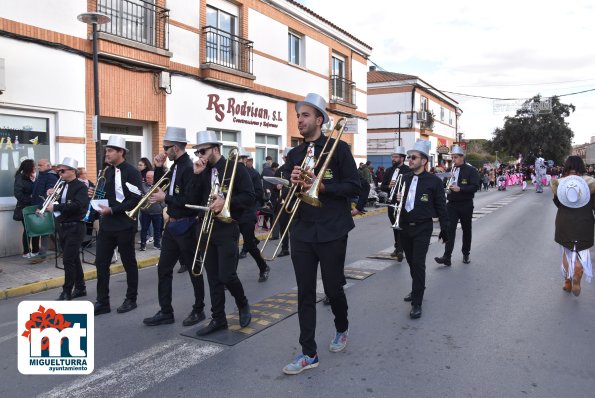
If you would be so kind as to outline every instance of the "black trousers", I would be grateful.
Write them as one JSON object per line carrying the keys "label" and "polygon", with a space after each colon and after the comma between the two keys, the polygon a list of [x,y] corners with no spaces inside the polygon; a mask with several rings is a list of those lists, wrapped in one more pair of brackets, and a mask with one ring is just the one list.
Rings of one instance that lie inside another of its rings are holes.
{"label": "black trousers", "polygon": [[462,254],[467,255],[470,253],[472,236],[472,216],[474,207],[472,201],[466,201],[462,202],[450,202],[447,206],[447,210],[449,221],[448,240],[445,246],[444,256],[451,257],[454,248],[454,244],[456,236],[457,224],[460,220],[462,232]]}
{"label": "black trousers", "polygon": [[247,223],[243,222],[239,224],[240,231],[243,237],[244,242],[243,246],[243,250],[251,255],[251,256],[255,261],[261,273],[265,271],[267,265],[261,254],[256,242],[256,238],[254,232],[254,223],[249,222]]}
{"label": "black trousers", "polygon": [[86,231],[86,225],[82,222],[70,222],[66,223],[61,223],[57,225],[60,245],[63,251],[63,260],[65,279],[62,291],[70,293],[72,292],[73,287],[78,290],[83,290],[86,288],[84,279],[84,275],[80,257],[80,250]]}
{"label": "black trousers", "polygon": [[109,288],[110,268],[111,262],[115,248],[117,247],[126,273],[127,281],[127,287],[126,298],[130,300],[136,301],[138,290],[138,270],[134,246],[135,232],[135,228],[119,231],[104,231],[100,228],[97,237],[96,245],[97,291],[97,302],[101,304],[109,305]]}
{"label": "black trousers", "polygon": [[193,289],[194,297],[193,309],[198,312],[204,311],[204,280],[203,276],[194,276],[191,271],[194,259],[198,236],[197,236],[199,225],[195,223],[188,231],[181,235],[175,235],[171,233],[166,225],[161,244],[161,251],[157,270],[158,274],[158,297],[161,310],[164,313],[173,313],[172,300],[172,292],[173,270],[178,261],[182,264],[186,266]]}
{"label": "black trousers", "polygon": [[348,304],[343,288],[345,284],[344,269],[347,241],[347,235],[331,242],[315,243],[304,242],[293,236],[291,238],[291,255],[298,288],[298,315],[300,327],[300,336],[299,341],[302,347],[302,352],[311,357],[317,353],[317,346],[315,341],[316,319],[316,292],[318,263],[320,263],[322,280],[326,296],[330,299],[331,309],[335,317],[334,321],[336,330],[341,333],[348,329]]}
{"label": "black trousers", "polygon": [[400,237],[400,230],[394,229],[393,230],[392,225],[394,225],[396,218],[394,215],[394,209],[393,207],[389,207],[387,213],[391,224],[390,226],[393,232],[394,238],[394,247],[397,252],[403,252],[403,248]]}
{"label": "black trousers", "polygon": [[412,225],[407,222],[401,222],[403,228],[400,235],[401,240],[405,254],[406,259],[410,268],[410,273],[412,280],[412,305],[420,305],[422,304],[425,287],[426,268],[425,263],[433,228],[433,222],[429,221]]}
{"label": "black trousers", "polygon": [[228,224],[217,221],[215,221],[205,259],[205,267],[209,285],[212,309],[212,318],[215,320],[225,321],[225,286],[234,298],[238,308],[245,306],[248,302],[241,282],[238,277],[237,272],[238,260],[239,228],[237,223],[232,223]]}
{"label": "black trousers", "polygon": [[[278,205],[275,211],[275,215],[279,213],[276,212],[282,211],[279,221],[273,232],[273,237],[280,238],[281,234],[284,232],[287,227],[290,215],[284,210],[282,206]],[[281,250],[288,251],[289,249],[289,240],[290,232],[288,231],[283,240],[281,244]]]}

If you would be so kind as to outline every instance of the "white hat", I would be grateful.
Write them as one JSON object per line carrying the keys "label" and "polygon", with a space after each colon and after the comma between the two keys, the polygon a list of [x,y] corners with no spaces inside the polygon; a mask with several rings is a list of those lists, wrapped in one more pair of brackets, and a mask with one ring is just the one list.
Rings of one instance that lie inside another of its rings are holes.
{"label": "white hat", "polygon": [[62,162],[57,165],[60,166],[65,166],[71,169],[75,169],[75,171],[78,167],[78,161],[74,159],[69,157],[65,157]]}
{"label": "white hat", "polygon": [[571,208],[580,208],[588,204],[590,200],[590,193],[588,184],[581,176],[571,175],[564,178],[560,179],[556,194],[562,205]]}
{"label": "white hat", "polygon": [[251,158],[251,154],[248,152],[242,147],[239,150],[239,157],[242,157]]}
{"label": "white hat", "polygon": [[287,157],[289,152],[294,148],[291,147],[286,147],[283,151],[282,157]]}
{"label": "white hat", "polygon": [[407,155],[407,152],[404,146],[395,146],[393,152],[391,153],[400,155],[405,156]]}
{"label": "white hat", "polygon": [[186,130],[185,128],[175,127],[167,127],[165,136],[164,137],[164,141],[176,142],[181,143],[186,143],[188,142],[186,138]]}
{"label": "white hat", "polygon": [[329,117],[326,111],[326,102],[320,95],[313,93],[308,93],[304,100],[296,103],[295,108],[298,113],[302,105],[307,105],[311,106],[320,111],[323,116],[323,125],[329,122]]}
{"label": "white hat", "polygon": [[207,130],[205,131],[200,131],[196,133],[196,140],[197,144],[193,146],[193,149],[195,149],[199,146],[203,144],[212,144],[221,145],[221,142],[219,142],[217,135],[214,131]]}
{"label": "white hat", "polygon": [[454,145],[452,146],[451,155],[458,155],[465,156],[465,154],[462,148],[458,145]]}
{"label": "white hat", "polygon": [[411,149],[407,151],[407,155],[411,155],[411,152],[415,151],[419,152],[427,158],[429,159],[430,156],[429,153],[431,146],[431,142],[427,140],[420,139],[415,142],[415,143],[412,149]]}
{"label": "white hat", "polygon": [[124,138],[120,136],[112,135],[111,135],[108,140],[105,146],[119,149],[123,149],[125,152],[127,151],[126,146],[126,142]]}

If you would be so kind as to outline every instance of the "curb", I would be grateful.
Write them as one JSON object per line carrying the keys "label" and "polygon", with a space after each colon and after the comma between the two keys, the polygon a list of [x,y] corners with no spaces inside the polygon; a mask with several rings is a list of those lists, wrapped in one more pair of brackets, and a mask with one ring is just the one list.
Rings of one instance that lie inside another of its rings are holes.
{"label": "curb", "polygon": [[[0,291],[0,300],[4,300],[8,299],[36,293],[44,291],[62,286],[64,282],[64,276],[40,281],[34,282]],[[138,269],[141,269],[157,265],[160,256],[154,256],[137,261]],[[368,211],[364,214],[353,217],[355,219],[366,217],[385,212],[387,208],[378,208]],[[112,275],[124,272],[124,268],[121,262],[110,266],[110,275]],[[84,280],[88,281],[96,279],[97,275],[96,269],[84,271]],[[265,240],[269,233],[262,233],[255,236],[260,240]],[[243,245],[243,240],[240,238],[239,245]]]}

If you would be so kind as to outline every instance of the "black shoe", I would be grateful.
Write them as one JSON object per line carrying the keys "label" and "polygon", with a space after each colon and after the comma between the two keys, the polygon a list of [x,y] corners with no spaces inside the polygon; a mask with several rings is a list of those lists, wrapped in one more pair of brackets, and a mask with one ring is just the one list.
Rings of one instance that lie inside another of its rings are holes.
{"label": "black shoe", "polygon": [[471,263],[470,262],[469,254],[465,254],[467,255],[463,255],[463,263],[467,264]]}
{"label": "black shoe", "polygon": [[330,299],[329,297],[325,295],[322,301],[324,305],[330,305],[331,303],[330,304]]}
{"label": "black shoe", "polygon": [[187,272],[187,267],[185,265],[181,264],[179,270],[178,269],[177,273],[182,273]]}
{"label": "black shoe", "polygon": [[239,258],[242,259],[246,257],[247,256],[247,252],[242,249],[239,254]]}
{"label": "black shoe", "polygon": [[396,248],[390,255],[390,257],[396,257],[398,256],[398,252]]}
{"label": "black shoe", "polygon": [[434,258],[437,263],[439,264],[443,264],[446,266],[451,266],[451,258],[449,257],[444,256],[440,257],[436,257]]}
{"label": "black shoe", "polygon": [[206,319],[205,313],[201,310],[199,313],[198,311],[193,309],[187,318],[186,318],[182,321],[183,326],[191,326],[197,324],[202,321]]}
{"label": "black shoe", "polygon": [[127,299],[125,299],[123,303],[120,307],[117,308],[117,313],[125,313],[137,308],[137,305],[135,300]]}
{"label": "black shoe", "polygon": [[289,250],[282,250],[278,255],[278,257],[282,257],[290,255],[290,254]]}
{"label": "black shoe", "polygon": [[72,299],[78,298],[81,297],[85,297],[87,294],[86,289],[75,289],[72,294]]}
{"label": "black shoe", "polygon": [[158,242],[158,244],[154,244],[154,248],[158,250],[161,250],[161,246]]}
{"label": "black shoe", "polygon": [[414,304],[410,312],[410,318],[412,319],[416,319],[420,318],[422,314],[422,310],[421,305],[417,304]]}
{"label": "black shoe", "polygon": [[163,313],[162,311],[158,311],[153,317],[143,319],[143,323],[146,325],[150,326],[154,326],[174,323],[174,317],[173,313]]}
{"label": "black shoe", "polygon": [[146,250],[146,246],[145,245],[141,245],[139,250],[141,251],[145,251]]}
{"label": "black shoe", "polygon": [[267,265],[264,271],[260,272],[258,282],[264,282],[268,280],[270,272],[270,267]]}
{"label": "black shoe", "polygon": [[225,319],[223,320],[218,321],[213,319],[212,318],[208,325],[205,326],[199,329],[196,333],[197,336],[204,336],[219,330],[227,329],[228,327],[227,321]]}
{"label": "black shoe", "polygon": [[411,302],[412,300],[412,293],[410,292],[403,300],[406,302]]}
{"label": "black shoe", "polygon": [[398,262],[402,262],[404,257],[403,253],[404,252],[401,251],[397,252],[397,256],[396,254],[397,260]]}
{"label": "black shoe", "polygon": [[64,291],[59,295],[57,301],[69,301],[73,298],[72,297],[71,293]]}
{"label": "black shoe", "polygon": [[111,309],[109,304],[104,304],[96,302],[94,305],[94,315],[98,315],[105,314],[111,312]]}
{"label": "black shoe", "polygon": [[250,308],[248,304],[247,304],[241,308],[239,308],[239,321],[241,328],[245,327],[249,325],[251,321],[251,315]]}

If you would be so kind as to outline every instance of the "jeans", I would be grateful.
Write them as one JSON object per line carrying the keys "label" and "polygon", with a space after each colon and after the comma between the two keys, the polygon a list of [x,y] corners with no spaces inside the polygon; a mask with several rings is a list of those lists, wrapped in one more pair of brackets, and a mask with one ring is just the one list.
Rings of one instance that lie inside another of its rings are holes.
{"label": "jeans", "polygon": [[149,214],[141,212],[140,216],[141,230],[140,238],[142,246],[146,244],[149,227],[151,224],[153,227],[154,246],[160,246],[161,240],[161,236],[163,224],[163,214]]}

